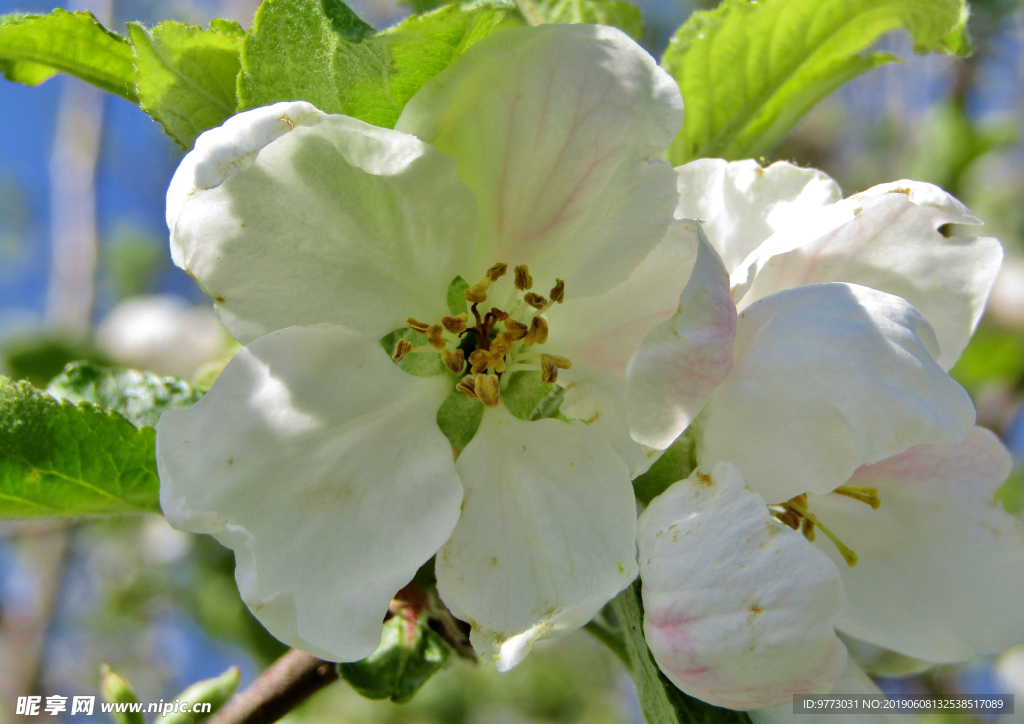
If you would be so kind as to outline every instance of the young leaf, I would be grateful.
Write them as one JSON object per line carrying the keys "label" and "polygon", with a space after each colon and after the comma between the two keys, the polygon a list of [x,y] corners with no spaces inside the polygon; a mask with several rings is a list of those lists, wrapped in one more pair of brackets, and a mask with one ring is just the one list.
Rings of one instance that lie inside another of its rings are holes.
{"label": "young leaf", "polygon": [[[102,663],[100,673],[100,684],[103,697],[108,703],[127,705],[126,709],[138,704],[138,699],[131,685],[122,677],[112,671],[108,665]],[[140,712],[123,710],[112,714],[115,724],[144,724],[144,718]]]}
{"label": "young leaf", "polygon": [[285,100],[306,100],[327,113],[343,113],[382,127],[393,127],[406,103],[424,83],[457,59],[469,46],[490,34],[504,17],[504,11],[486,7],[465,10],[452,5],[425,15],[412,17],[382,33],[370,35],[369,27],[339,0],[268,0],[259,7],[252,29],[243,42],[238,90],[240,111]]}
{"label": "young leaf", "polygon": [[623,639],[631,673],[635,684],[646,724],[750,724],[751,719],[747,713],[716,707],[689,696],[674,686],[664,675],[657,666],[646,643],[643,632],[643,609],[639,581],[625,588],[610,604]]}
{"label": "young leaf", "polygon": [[161,414],[168,409],[189,407],[200,399],[205,392],[203,388],[196,388],[179,379],[130,369],[104,367],[88,362],[77,362],[67,366],[61,375],[52,380],[47,390],[52,396],[75,404],[88,402],[102,409],[117,412],[137,427],[155,427]]}
{"label": "young leaf", "polygon": [[521,12],[531,25],[550,24],[601,24],[617,27],[638,41],[643,36],[644,30],[640,8],[624,0],[515,0]]}
{"label": "young leaf", "polygon": [[236,89],[242,39],[231,25],[223,21],[219,26],[229,31],[209,30],[167,20],[149,31],[137,23],[128,23],[129,35],[133,49],[136,87],[141,107],[163,126],[164,130],[186,150],[191,148],[197,136],[204,131],[219,125],[236,111]]}
{"label": "young leaf", "polygon": [[869,70],[899,59],[888,53],[859,54],[884,34],[903,27],[913,36],[915,53],[939,51],[966,56],[971,51],[966,29],[968,13],[966,0],[725,0],[716,10],[695,13],[675,34],[660,63],[680,84],[686,110],[684,126],[668,151],[673,166],[701,157],[748,158],[766,154],[814,104],[849,80]]}
{"label": "young leaf", "polygon": [[161,724],[200,724],[208,719],[229,701],[237,689],[241,681],[241,671],[235,666],[231,666],[228,670],[216,677],[200,681],[193,684],[180,693],[175,699],[180,701],[190,709],[196,703],[210,703],[210,711],[205,713],[172,713],[168,716],[162,716],[158,718]]}
{"label": "young leaf", "polygon": [[137,429],[119,414],[100,410],[90,405],[77,406],[54,398],[24,382],[13,383],[0,377],[0,518],[56,517],[147,512],[159,512],[159,488],[155,459],[155,431],[149,428]]}
{"label": "young leaf", "polygon": [[67,73],[109,92],[116,94],[132,102],[137,102],[134,73],[130,47],[124,38],[107,30],[88,12],[73,12],[57,9],[47,15],[10,15],[0,17],[0,70],[7,79],[34,85],[40,83],[59,72]]}

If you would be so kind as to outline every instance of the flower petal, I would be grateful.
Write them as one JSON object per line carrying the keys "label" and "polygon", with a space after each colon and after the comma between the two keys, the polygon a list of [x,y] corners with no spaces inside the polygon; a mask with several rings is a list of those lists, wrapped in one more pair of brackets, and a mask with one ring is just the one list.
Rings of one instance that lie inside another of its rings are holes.
{"label": "flower petal", "polygon": [[[406,316],[435,321],[447,313],[446,290],[475,243],[478,222],[472,193],[459,182],[451,158],[413,137],[342,116],[316,115],[320,122],[281,133],[279,125],[266,132],[267,108],[235,115],[222,127],[203,134],[176,174],[168,197],[180,198],[182,189],[200,177],[182,202],[168,202],[180,208],[171,227],[174,262],[191,273],[215,301],[223,323],[243,344],[275,329],[304,324],[339,323],[376,339],[405,324]],[[209,167],[219,172],[204,175],[197,170]]]}
{"label": "flower petal", "polygon": [[435,567],[440,595],[453,614],[473,626],[471,637],[477,649],[496,657],[499,670],[507,670],[520,662],[538,637],[581,626],[636,576],[635,547],[636,507],[626,467],[601,435],[580,422],[568,423],[550,418],[529,423],[514,418],[502,407],[487,411],[475,437],[458,458],[457,468],[466,490],[462,516],[454,532],[437,557]]}
{"label": "flower petal", "polygon": [[825,494],[846,482],[860,464],[875,462],[899,453],[916,444],[958,442],[974,424],[975,414],[970,398],[934,361],[935,341],[927,322],[903,299],[853,284],[822,284],[778,292],[748,307],[739,317],[733,371],[713,394],[707,406],[699,459],[704,467],[725,460],[734,462],[749,485],[763,495],[769,503],[777,503],[806,492]]}
{"label": "flower petal", "polygon": [[436,146],[454,158],[462,181],[474,190],[481,215],[480,244],[474,258],[479,275],[494,261],[529,265],[533,277],[547,286],[557,277],[565,280],[567,296],[586,296],[602,292],[622,280],[663,238],[677,200],[674,171],[658,158],[682,125],[682,103],[678,87],[644,50],[616,28],[590,25],[550,25],[528,28],[515,28],[491,35],[470,48],[461,59],[426,84],[408,103],[395,127]]}
{"label": "flower petal", "polygon": [[710,245],[698,225],[699,246],[696,261],[689,279],[679,298],[678,311],[651,331],[631,359],[626,374],[626,409],[628,425],[634,440],[648,447],[666,449],[688,426],[732,368],[737,319],[735,305],[730,295],[728,275],[720,257]]}
{"label": "flower petal", "polygon": [[175,528],[211,534],[236,552],[236,578],[243,600],[276,638],[323,658],[344,661],[359,660],[376,650],[389,601],[448,538],[459,516],[462,488],[454,468],[451,446],[435,424],[436,409],[449,391],[441,378],[417,378],[399,371],[376,342],[341,327],[288,328],[264,336],[237,354],[202,400],[188,410],[165,412],[158,425],[157,444],[162,510]]}
{"label": "flower petal", "polygon": [[730,274],[753,251],[774,233],[809,214],[842,199],[838,185],[822,171],[801,168],[786,162],[777,162],[764,169],[754,160],[730,162],[720,159],[700,159],[676,168],[680,195],[676,218],[700,219],[712,245],[718,251]]}
{"label": "flower petal", "polygon": [[[835,724],[837,711],[809,712],[794,714],[792,702],[780,706],[757,709],[748,712],[753,724]],[[828,693],[828,697],[843,698],[881,697],[885,695],[852,659],[848,659],[843,674]],[[844,712],[841,721],[850,724],[902,724],[903,720],[897,713],[883,713],[883,709],[859,712]]]}
{"label": "flower petal", "polygon": [[1004,254],[998,239],[949,236],[939,231],[946,224],[981,224],[958,200],[933,185],[911,181],[901,181],[877,186],[835,205],[817,219],[803,220],[799,228],[785,229],[760,246],[740,276],[752,278],[752,284],[740,303],[741,308],[774,292],[801,285],[835,281],[856,283],[905,298],[928,320],[936,335],[941,352],[937,359],[944,370],[951,368],[966,345],[983,311]]}
{"label": "flower petal", "polygon": [[[842,569],[848,600],[836,626],[850,635],[912,657],[937,662],[964,660],[976,654],[993,654],[1024,642],[1024,620],[1020,609],[1024,594],[1024,524],[993,502],[993,493],[1008,477],[1012,463],[1009,454],[993,433],[975,426],[961,443],[916,446],[897,456],[859,469],[849,482],[852,486],[877,487],[882,506],[876,510],[851,499],[835,495],[811,498],[808,503],[820,520],[860,557],[856,566]],[[835,559],[837,554],[823,541],[822,549]]]}
{"label": "flower petal", "polygon": [[655,661],[670,680],[686,693],[715,705],[741,710],[792,703],[793,694],[826,693],[844,670],[847,651],[832,627],[842,602],[842,584],[836,566],[795,531],[772,519],[762,497],[749,490],[734,466],[720,462],[709,475],[698,472],[656,497],[640,517],[638,532],[644,610],[644,632]]}

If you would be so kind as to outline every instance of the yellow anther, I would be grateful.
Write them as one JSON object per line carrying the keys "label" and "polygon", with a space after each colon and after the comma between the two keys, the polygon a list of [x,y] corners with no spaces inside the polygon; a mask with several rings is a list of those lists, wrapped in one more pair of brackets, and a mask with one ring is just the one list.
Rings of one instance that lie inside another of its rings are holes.
{"label": "yellow anther", "polygon": [[514,342],[526,338],[530,328],[525,324],[509,318],[504,321],[505,335],[510,342]]}
{"label": "yellow anther", "polygon": [[564,357],[555,355],[541,354],[541,377],[544,382],[553,383],[557,381],[558,369],[570,369],[572,365],[571,361]]}
{"label": "yellow anther", "polygon": [[460,347],[453,352],[448,349],[443,350],[442,355],[442,360],[447,367],[455,374],[461,374],[465,367],[465,357],[464,352]]}
{"label": "yellow anther", "polygon": [[813,542],[816,538],[814,530],[814,523],[808,518],[803,518],[801,528],[801,532],[808,541]]}
{"label": "yellow anther", "polygon": [[564,293],[565,285],[563,280],[556,278],[556,284],[551,290],[549,296],[553,302],[562,303],[564,300]]}
{"label": "yellow anther", "polygon": [[425,333],[428,339],[429,344],[434,348],[438,350],[442,350],[446,348],[446,343],[443,337],[443,327],[439,324],[433,324],[428,327]]}
{"label": "yellow anther", "polygon": [[529,292],[524,295],[524,300],[527,304],[536,309],[541,310],[545,309],[548,303],[545,298],[532,292]]}
{"label": "yellow anther", "polygon": [[419,321],[411,317],[407,317],[406,322],[407,326],[414,331],[421,333],[427,333],[430,326],[429,324]]}
{"label": "yellow anther", "polygon": [[[810,521],[814,525],[818,528],[830,539],[846,562],[849,567],[855,566],[858,560],[857,554],[843,543],[811,513],[806,509],[806,495],[802,495],[787,502],[784,505]],[[803,499],[803,506],[798,500]]]}
{"label": "yellow anther", "polygon": [[399,339],[394,353],[393,358],[396,361],[401,361],[413,348],[412,343],[405,339]]}
{"label": "yellow anther", "polygon": [[496,307],[492,307],[490,311],[491,315],[498,321],[503,321],[510,317],[508,313],[501,310]]}
{"label": "yellow anther", "polygon": [[525,339],[525,344],[529,346],[535,344],[543,344],[547,341],[548,335],[548,326],[546,320],[541,317],[535,317],[532,321],[527,335]]}
{"label": "yellow anther", "polygon": [[491,365],[491,354],[488,350],[476,349],[470,355],[469,360],[471,367],[471,373],[476,374],[484,372]]}
{"label": "yellow anther", "polygon": [[477,397],[488,407],[496,407],[500,402],[500,387],[498,375],[492,374],[477,374],[475,377],[474,390]]}
{"label": "yellow anther", "polygon": [[477,399],[477,396],[475,392],[475,377],[471,375],[467,375],[461,379],[459,383],[456,386],[456,390],[460,391],[467,395],[471,399]]}
{"label": "yellow anther", "polygon": [[881,501],[876,488],[863,487],[847,485],[843,485],[833,491],[837,494],[845,496],[859,501],[868,505],[873,509],[877,509],[881,506]]}
{"label": "yellow anther", "polygon": [[470,287],[464,291],[464,296],[466,300],[472,303],[481,303],[487,300],[487,291],[490,285],[490,279],[485,279]]}
{"label": "yellow anther", "polygon": [[442,324],[446,330],[453,334],[458,335],[465,331],[467,327],[467,322],[468,316],[465,312],[454,317],[446,316],[442,318]]}
{"label": "yellow anther", "polygon": [[486,271],[486,277],[492,282],[496,281],[506,274],[508,265],[504,263],[496,263]]}
{"label": "yellow anther", "polygon": [[505,332],[497,334],[490,344],[489,349],[493,356],[503,356],[511,350],[511,344]]}
{"label": "yellow anther", "polygon": [[533,281],[526,265],[519,265],[514,268],[515,282],[515,286],[518,290],[523,291],[531,289],[533,284]]}

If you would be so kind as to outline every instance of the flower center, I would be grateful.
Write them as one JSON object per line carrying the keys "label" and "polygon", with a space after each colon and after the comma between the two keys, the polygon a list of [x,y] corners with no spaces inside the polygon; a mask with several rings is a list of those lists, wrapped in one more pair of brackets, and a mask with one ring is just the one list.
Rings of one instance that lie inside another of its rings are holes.
{"label": "flower center", "polygon": [[483,279],[466,289],[463,294],[470,306],[470,313],[442,317],[441,323],[425,323],[410,317],[406,321],[409,328],[426,336],[429,345],[418,349],[406,340],[399,340],[393,358],[400,362],[408,353],[423,350],[441,351],[442,362],[456,375],[463,375],[455,387],[472,399],[479,399],[485,406],[496,407],[512,373],[526,370],[539,371],[543,382],[553,383],[557,380],[558,370],[571,368],[571,361],[563,356],[541,353],[534,348],[547,343],[548,327],[544,313],[555,304],[564,302],[565,284],[558,278],[546,298],[532,291],[533,281],[526,264],[514,267],[514,289],[502,307],[490,305],[490,311],[484,311],[492,285],[508,272],[508,264],[497,263],[488,269]]}
{"label": "flower center", "polygon": [[[836,535],[821,523],[819,519],[808,510],[808,499],[805,493],[779,505],[769,506],[771,516],[795,530],[800,530],[809,541],[815,541],[815,527],[819,529],[831,540],[850,567],[856,565],[858,558],[856,553],[840,541]],[[873,509],[877,509],[881,504],[877,489],[847,485],[843,485],[832,492],[857,500],[868,505]]]}

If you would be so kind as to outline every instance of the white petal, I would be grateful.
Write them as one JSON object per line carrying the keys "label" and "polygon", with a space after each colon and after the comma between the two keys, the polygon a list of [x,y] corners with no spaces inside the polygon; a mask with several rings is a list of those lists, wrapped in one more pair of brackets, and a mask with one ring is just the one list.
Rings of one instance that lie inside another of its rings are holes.
{"label": "white petal", "polygon": [[644,610],[644,632],[655,661],[670,680],[686,693],[715,705],[741,710],[792,703],[793,694],[826,693],[844,670],[847,651],[832,627],[842,602],[842,585],[837,568],[799,533],[772,519],[762,498],[748,489],[733,465],[720,462],[709,475],[698,472],[656,497],[640,517],[638,534]]}
{"label": "white petal", "polygon": [[730,273],[765,240],[777,231],[802,220],[804,216],[840,200],[841,192],[837,184],[821,171],[801,168],[786,162],[777,162],[764,169],[754,160],[730,162],[720,159],[700,159],[677,168],[680,199],[675,218],[700,219],[712,245],[719,253]]}
{"label": "white petal", "polygon": [[928,324],[909,304],[897,297],[852,284],[822,284],[778,292],[748,307],[739,317],[733,371],[712,396],[707,406],[699,459],[704,467],[725,460],[733,461],[749,485],[762,494],[769,503],[778,503],[805,492],[825,494],[846,482],[858,466],[895,455],[918,443],[959,442],[974,423],[975,413],[969,395],[934,362],[935,342]]}
{"label": "white petal", "polygon": [[165,412],[158,425],[157,450],[161,481],[161,507],[170,522],[180,529],[211,534],[236,552],[236,578],[243,600],[273,635],[287,643],[329,660],[353,661],[371,654],[380,643],[381,623],[391,598],[448,538],[459,516],[462,488],[454,468],[450,444],[435,425],[436,410],[448,391],[442,378],[415,378],[399,370],[375,341],[340,327],[287,328],[261,338],[240,352],[228,365],[206,396],[189,410]]}
{"label": "white petal", "polygon": [[[337,323],[362,332],[375,339],[405,324],[407,315],[432,322],[447,313],[446,290],[475,243],[478,219],[471,191],[460,183],[451,159],[412,136],[369,125],[348,117],[320,115],[316,126],[298,126],[285,134],[255,133],[266,121],[264,108],[234,116],[225,126],[202,135],[172,182],[172,193],[179,177],[218,160],[217,169],[229,166],[235,171],[217,185],[199,185],[182,204],[173,225],[171,243],[175,262],[194,276],[216,303],[222,321],[235,338],[246,342],[275,329],[302,324]],[[231,166],[224,156],[256,147]]]}
{"label": "white petal", "polygon": [[737,318],[735,305],[730,295],[728,275],[722,261],[698,227],[699,248],[693,271],[679,298],[678,311],[651,331],[631,359],[626,374],[626,408],[628,425],[634,440],[648,447],[666,449],[690,424],[732,367]]}
{"label": "white petal", "polygon": [[462,516],[451,538],[439,553],[435,565],[440,595],[455,616],[472,624],[473,645],[486,654],[495,656],[500,671],[518,664],[539,637],[580,626],[636,576],[635,547],[636,516],[635,503],[627,469],[602,436],[579,421],[570,423],[552,419],[526,422],[514,418],[502,407],[487,411],[475,437],[458,458],[457,468],[466,490]]}
{"label": "white petal", "polygon": [[905,298],[925,317],[934,329],[941,353],[937,359],[944,370],[953,367],[980,318],[1002,260],[1002,247],[997,239],[948,237],[938,231],[943,225],[981,223],[959,201],[935,186],[909,180],[875,187],[833,206],[817,219],[804,219],[775,235],[753,254],[750,268],[741,273],[754,279],[739,308],[777,291],[801,285],[835,281],[856,283]]}
{"label": "white petal", "polygon": [[[993,502],[993,493],[1006,479],[1012,466],[1009,454],[993,433],[975,426],[961,444],[915,446],[900,455],[858,470],[849,484],[877,488],[882,505],[876,511],[859,502],[833,494],[808,501],[818,518],[860,557],[856,566],[842,569],[848,599],[837,625],[841,630],[866,641],[922,660],[943,662],[966,659],[976,654],[993,654],[1024,642],[1024,616],[1020,615],[1024,592],[1024,524]],[[837,557],[824,541],[821,547],[830,556]]]}
{"label": "white petal", "polygon": [[474,190],[481,213],[481,238],[475,257],[478,274],[495,261],[529,264],[533,277],[546,288],[557,277],[565,279],[567,296],[585,296],[606,290],[623,279],[662,240],[676,204],[675,174],[667,164],[657,160],[682,125],[682,103],[677,85],[643,49],[616,28],[588,25],[547,25],[498,32],[472,46],[460,60],[426,84],[408,103],[395,127],[436,146],[454,158],[462,181]]}
{"label": "white petal", "polygon": [[[835,724],[837,711],[794,714],[792,702],[781,706],[758,709],[748,712],[753,724]],[[852,659],[848,659],[846,667],[840,679],[828,693],[828,697],[845,698],[881,697],[885,695]],[[900,724],[904,720],[897,714],[879,711],[844,713],[838,720],[852,724]]]}

